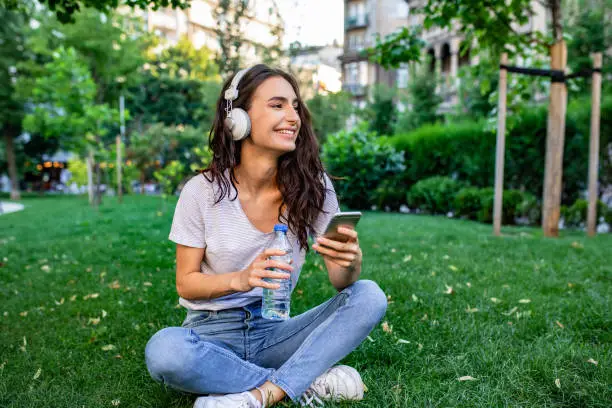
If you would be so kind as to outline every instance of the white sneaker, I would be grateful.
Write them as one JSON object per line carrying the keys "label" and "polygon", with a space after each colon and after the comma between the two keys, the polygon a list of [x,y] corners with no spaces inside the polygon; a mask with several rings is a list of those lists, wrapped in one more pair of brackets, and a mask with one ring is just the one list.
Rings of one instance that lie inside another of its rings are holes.
{"label": "white sneaker", "polygon": [[366,389],[360,375],[354,368],[344,365],[339,365],[331,368],[315,379],[315,380],[300,398],[301,405],[311,407],[320,406],[324,406],[323,400],[330,400],[334,401],[341,400],[361,400]]}
{"label": "white sneaker", "polygon": [[193,408],[262,408],[262,403],[257,400],[249,391],[233,394],[202,396],[197,398],[194,404]]}

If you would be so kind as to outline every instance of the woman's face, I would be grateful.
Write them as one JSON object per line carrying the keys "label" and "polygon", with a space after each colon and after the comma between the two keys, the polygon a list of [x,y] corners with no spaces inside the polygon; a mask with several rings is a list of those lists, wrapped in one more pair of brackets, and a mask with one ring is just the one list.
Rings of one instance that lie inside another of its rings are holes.
{"label": "woman's face", "polygon": [[261,83],[252,96],[251,106],[248,112],[252,124],[251,133],[251,142],[258,146],[278,151],[283,153],[295,150],[297,137],[301,126],[300,118],[297,111],[297,96],[289,82],[281,77],[272,77]]}

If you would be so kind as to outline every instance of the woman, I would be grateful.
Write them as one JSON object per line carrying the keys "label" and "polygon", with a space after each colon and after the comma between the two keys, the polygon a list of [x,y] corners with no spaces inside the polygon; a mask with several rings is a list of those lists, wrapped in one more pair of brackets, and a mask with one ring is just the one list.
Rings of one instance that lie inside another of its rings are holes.
{"label": "woman", "polygon": [[[298,316],[283,321],[262,319],[261,314],[262,288],[274,289],[278,286],[262,278],[291,279],[294,288],[308,248],[308,236],[318,236],[339,207],[333,187],[321,164],[308,110],[302,103],[295,78],[286,73],[260,64],[240,72],[223,87],[210,137],[213,158],[209,167],[186,183],[178,201],[169,238],[176,243],[176,285],[181,304],[189,310],[182,327],[165,328],[150,338],[145,351],[148,370],[153,378],[176,389],[204,396],[197,398],[194,407],[269,407],[285,397],[311,405],[326,399],[362,399],[364,386],[357,371],[347,366],[332,366],[356,348],[383,317],[387,305],[385,293],[371,280],[358,280],[361,271],[362,255],[356,230],[340,227],[339,231],[350,239],[345,243],[318,238],[312,248],[323,256],[330,282],[340,292],[324,303]],[[288,238],[293,247],[292,263],[288,264],[266,259],[281,252],[266,248],[273,237],[273,226],[279,222],[289,226]],[[267,268],[277,268],[285,272],[272,271]]]}

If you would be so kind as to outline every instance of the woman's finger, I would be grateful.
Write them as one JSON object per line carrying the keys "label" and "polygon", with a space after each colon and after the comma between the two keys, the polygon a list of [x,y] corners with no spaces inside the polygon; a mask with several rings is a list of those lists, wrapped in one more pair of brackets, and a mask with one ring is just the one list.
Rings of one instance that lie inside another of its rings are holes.
{"label": "woman's finger", "polygon": [[313,247],[317,252],[325,256],[336,259],[342,260],[346,260],[350,262],[354,261],[356,257],[356,252],[349,252],[337,251],[328,247],[323,246],[315,244]]}
{"label": "woman's finger", "polygon": [[355,242],[348,242],[344,243],[336,241],[321,237],[317,238],[317,243],[321,245],[318,246],[331,248],[341,252],[345,252],[358,253],[359,247]]}

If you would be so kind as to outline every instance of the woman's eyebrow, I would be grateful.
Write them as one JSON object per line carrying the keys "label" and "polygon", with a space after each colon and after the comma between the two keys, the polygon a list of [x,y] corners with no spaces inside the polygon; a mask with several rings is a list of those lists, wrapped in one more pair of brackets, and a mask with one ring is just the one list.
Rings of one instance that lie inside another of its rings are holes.
{"label": "woman's eyebrow", "polygon": [[[277,100],[283,102],[287,102],[288,100],[287,98],[280,96],[274,96],[267,101],[269,102],[275,100]],[[294,103],[297,102],[297,98],[296,98],[292,100]]]}

